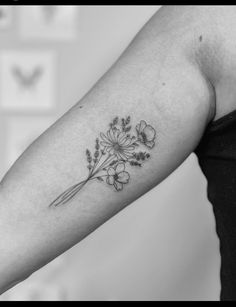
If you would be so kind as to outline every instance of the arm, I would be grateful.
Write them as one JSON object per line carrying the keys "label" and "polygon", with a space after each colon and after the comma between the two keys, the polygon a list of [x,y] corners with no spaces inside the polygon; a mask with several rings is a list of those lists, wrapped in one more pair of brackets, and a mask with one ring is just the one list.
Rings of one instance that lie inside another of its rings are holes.
{"label": "arm", "polygon": [[[2,293],[15,282],[23,279],[81,240],[114,215],[159,183],[184,161],[197,145],[206,126],[212,116],[213,94],[211,87],[202,74],[192,54],[189,50],[194,37],[179,36],[183,31],[182,25],[185,21],[184,9],[177,12],[176,20],[172,18],[173,8],[164,8],[145,26],[118,61],[84,98],[29,147],[6,175],[1,183],[0,196],[0,288]],[[164,29],[167,17],[172,20],[168,29]],[[127,121],[122,124],[122,117]]]}

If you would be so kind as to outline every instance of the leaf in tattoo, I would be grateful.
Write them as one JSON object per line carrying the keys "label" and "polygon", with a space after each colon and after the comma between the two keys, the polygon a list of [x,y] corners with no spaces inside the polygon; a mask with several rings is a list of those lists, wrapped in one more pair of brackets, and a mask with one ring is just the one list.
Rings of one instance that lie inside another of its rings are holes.
{"label": "leaf in tattoo", "polygon": [[88,172],[88,177],[84,180],[76,184],[65,191],[54,200],[50,205],[50,207],[56,207],[67,203],[76,196],[79,191],[89,182],[96,179],[99,183],[106,183],[114,188],[115,191],[119,191],[123,190],[124,186],[130,182],[130,175],[127,170],[127,166],[134,167],[139,167],[151,157],[149,152],[140,150],[142,145],[146,150],[150,150],[155,146],[156,132],[154,128],[143,120],[141,120],[139,124],[137,124],[134,132],[132,132],[131,117],[123,118],[119,118],[117,115],[109,125],[109,129],[106,134],[100,132],[100,137],[95,140],[94,154],[88,149],[85,150]]}

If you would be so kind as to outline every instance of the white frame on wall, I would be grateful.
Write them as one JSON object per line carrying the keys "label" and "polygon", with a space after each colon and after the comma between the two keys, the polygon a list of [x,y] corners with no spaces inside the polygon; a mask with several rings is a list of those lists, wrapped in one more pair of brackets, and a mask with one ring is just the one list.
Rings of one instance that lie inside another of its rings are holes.
{"label": "white frame on wall", "polygon": [[6,5],[0,5],[0,30],[5,30],[9,28],[12,24],[12,20],[13,20],[12,16],[13,12],[12,10],[12,6]]}
{"label": "white frame on wall", "polygon": [[2,50],[0,54],[0,108],[4,111],[22,113],[30,113],[34,112],[38,114],[42,112],[50,112],[55,108],[56,82],[56,72],[55,53],[51,51],[29,50]]}
{"label": "white frame on wall", "polygon": [[44,40],[49,41],[72,41],[76,40],[77,36],[78,25],[78,15],[80,6],[76,5],[34,5],[27,6],[20,6],[20,18],[19,30],[20,38],[24,40],[35,40],[40,41]]}

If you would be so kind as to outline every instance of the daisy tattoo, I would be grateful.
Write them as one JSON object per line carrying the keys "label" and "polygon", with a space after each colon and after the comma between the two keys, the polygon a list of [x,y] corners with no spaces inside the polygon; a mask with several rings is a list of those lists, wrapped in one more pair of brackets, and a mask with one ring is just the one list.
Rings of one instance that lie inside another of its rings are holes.
{"label": "daisy tattoo", "polygon": [[132,133],[131,119],[129,115],[127,118],[123,118],[115,117],[109,125],[109,129],[106,134],[100,132],[100,137],[96,139],[94,151],[93,155],[89,149],[86,150],[86,157],[87,161],[88,175],[86,179],[76,184],[65,191],[54,200],[50,205],[50,207],[56,207],[67,203],[90,181],[95,180],[98,182],[105,183],[114,188],[114,191],[119,191],[123,190],[124,186],[130,182],[130,175],[127,169],[133,167],[141,167],[144,162],[151,158],[149,151],[155,147],[156,132],[154,128],[143,120],[139,122]]}

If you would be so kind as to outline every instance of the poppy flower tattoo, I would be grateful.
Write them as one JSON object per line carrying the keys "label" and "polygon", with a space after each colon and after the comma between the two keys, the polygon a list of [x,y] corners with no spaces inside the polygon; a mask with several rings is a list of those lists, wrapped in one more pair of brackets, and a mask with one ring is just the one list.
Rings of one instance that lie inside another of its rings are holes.
{"label": "poppy flower tattoo", "polygon": [[149,151],[155,147],[156,132],[154,128],[143,120],[139,122],[132,133],[131,119],[129,115],[127,118],[123,118],[115,117],[109,125],[109,129],[106,134],[100,132],[100,138],[97,138],[95,142],[95,150],[93,155],[89,149],[86,150],[86,157],[87,161],[88,175],[86,179],[76,184],[65,191],[52,202],[49,207],[56,207],[67,203],[78,194],[79,191],[89,182],[93,180],[105,183],[116,191],[122,191],[125,185],[129,183],[130,179],[130,173],[127,171],[128,167],[141,167],[144,162],[150,159],[150,152],[145,151],[145,147]]}
{"label": "poppy flower tattoo", "polygon": [[110,167],[107,171],[108,176],[107,179],[107,183],[114,186],[117,191],[119,191],[123,189],[123,184],[127,184],[129,181],[130,177],[129,173],[125,171],[125,164],[123,163],[118,163],[115,168]]}
{"label": "poppy flower tattoo", "polygon": [[147,125],[147,124],[143,119],[136,127],[137,132],[138,134],[138,138],[140,142],[144,144],[151,149],[154,147],[155,143],[155,139],[156,133],[154,129],[151,125]]}

